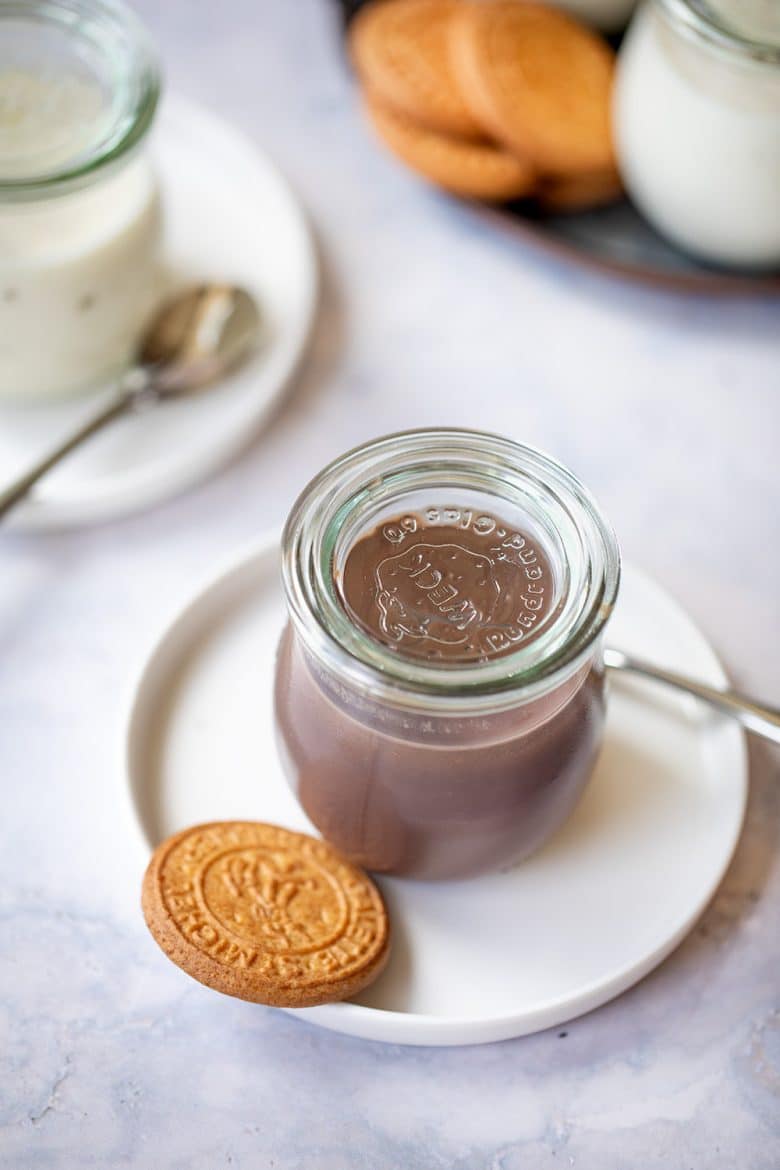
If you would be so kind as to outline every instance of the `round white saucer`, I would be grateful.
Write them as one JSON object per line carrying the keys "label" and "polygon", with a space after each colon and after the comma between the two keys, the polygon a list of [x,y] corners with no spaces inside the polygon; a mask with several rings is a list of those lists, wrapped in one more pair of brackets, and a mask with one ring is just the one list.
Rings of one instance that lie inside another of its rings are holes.
{"label": "round white saucer", "polygon": [[[644,976],[682,940],[713,894],[729,862],[741,828],[748,787],[743,733],[690,700],[647,684],[620,681],[612,687],[605,746],[593,780],[573,817],[542,852],[509,872],[454,884],[380,878],[393,921],[394,947],[389,966],[377,982],[354,1001],[302,1010],[301,1016],[338,1031],[393,1043],[452,1045],[500,1040],[557,1025],[609,1000]],[[275,651],[284,616],[275,539],[221,574],[181,611],[150,655],[133,695],[125,745],[130,793],[141,833],[150,847],[186,825],[217,819],[258,819],[312,831],[284,781],[274,744],[270,695]],[[718,685],[726,680],[713,652],[686,614],[660,588],[630,566],[625,569],[619,604],[609,630],[612,643]]]}
{"label": "round white saucer", "polygon": [[[206,393],[122,420],[81,448],[41,482],[27,501],[15,509],[8,522],[21,529],[64,527],[103,520],[151,505],[201,480],[234,456],[256,433],[287,385],[308,339],[317,298],[317,266],[312,238],[297,200],[275,167],[248,138],[202,108],[178,97],[167,97],[152,142],[161,183],[165,220],[165,267],[170,287],[211,278],[243,284],[257,296],[265,322],[258,353],[223,383]],[[94,409],[100,393],[55,404],[0,406],[0,482],[7,482]]]}

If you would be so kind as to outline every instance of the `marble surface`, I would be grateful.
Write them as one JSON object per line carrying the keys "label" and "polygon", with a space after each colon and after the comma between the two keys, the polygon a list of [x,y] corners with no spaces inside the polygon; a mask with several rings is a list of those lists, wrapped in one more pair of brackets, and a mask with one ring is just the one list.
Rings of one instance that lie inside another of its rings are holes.
{"label": "marble surface", "polygon": [[159,953],[142,926],[137,893],[145,859],[126,822],[119,754],[123,695],[161,621],[211,568],[283,515],[300,486],[328,457],[371,435],[405,426],[444,423],[492,428],[552,450],[590,483],[617,527],[626,554],[661,579],[696,617],[741,685],[775,700],[780,693],[777,434],[780,427],[780,313],[769,302],[698,300],[640,290],[542,259],[416,183],[376,149],[361,121],[326,0],[144,1],[138,5],[162,45],[170,84],[239,123],[276,157],[302,195],[321,243],[323,304],[309,359],[284,409],[244,458],[199,489],[147,514],[92,530],[48,536],[0,536],[0,755],[4,801],[0,832],[0,1167],[6,1170],[58,1167],[223,1167],[329,1170],[514,1170],[549,1167],[775,1170],[780,1163],[778,753],[753,744],[751,797],[746,830],[730,873],[696,931],[660,969],[617,1001],[560,1029],[500,1045],[454,1050],[402,1049],[343,1038],[269,1010],[220,997],[183,978]]}

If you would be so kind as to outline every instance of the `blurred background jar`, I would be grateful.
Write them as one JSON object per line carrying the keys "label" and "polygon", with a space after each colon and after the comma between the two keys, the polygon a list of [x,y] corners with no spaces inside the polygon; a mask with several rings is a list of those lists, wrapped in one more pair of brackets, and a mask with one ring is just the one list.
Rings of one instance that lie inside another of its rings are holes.
{"label": "blurred background jar", "polygon": [[127,363],[154,302],[161,228],[160,199],[154,174],[142,148],[155,114],[161,81],[154,51],[143,28],[130,10],[112,0],[0,0],[0,398],[24,400],[62,396],[88,389]]}
{"label": "blurred background jar", "polygon": [[770,0],[645,0],[630,28],[620,54],[615,92],[614,125],[617,152],[623,180],[633,200],[657,229],[679,246],[706,260],[737,267],[771,267],[780,264],[780,2]]}

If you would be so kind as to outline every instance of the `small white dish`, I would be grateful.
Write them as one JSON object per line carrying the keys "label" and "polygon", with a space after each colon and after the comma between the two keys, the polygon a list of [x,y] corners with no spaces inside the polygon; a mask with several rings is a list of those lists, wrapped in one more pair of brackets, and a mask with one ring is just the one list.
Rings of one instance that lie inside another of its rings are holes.
{"label": "small white dish", "polygon": [[[611,690],[605,746],[594,777],[576,813],[543,851],[509,872],[452,884],[380,878],[392,918],[395,946],[387,969],[376,983],[354,1001],[306,1009],[296,1015],[346,1034],[395,1043],[449,1045],[496,1041],[557,1025],[604,1003],[639,980],[673,950],[703,911],[727,868],[742,826],[747,789],[746,753],[742,731],[687,698],[644,683],[622,681]],[[312,832],[284,779],[274,744],[271,693],[276,644],[285,618],[275,538],[213,580],[176,617],[149,656],[132,697],[126,740],[127,777],[138,826],[150,849],[173,832],[193,823],[230,818],[265,820]],[[713,651],[682,609],[642,573],[628,565],[609,634],[616,645],[720,685],[726,680]]]}
{"label": "small white dish", "polygon": [[[312,238],[297,199],[269,159],[248,138],[201,107],[177,97],[167,97],[153,138],[153,154],[160,177],[164,210],[166,283],[173,287],[210,278],[244,285],[257,297],[264,319],[262,342],[256,354],[219,387],[119,421],[77,451],[41,481],[28,500],[15,509],[8,522],[18,529],[59,528],[105,520],[151,505],[200,481],[236,455],[254,436],[286,388],[305,347],[313,321],[317,297],[317,262]],[[9,481],[94,410],[100,394],[49,404],[0,406],[0,484]]]}

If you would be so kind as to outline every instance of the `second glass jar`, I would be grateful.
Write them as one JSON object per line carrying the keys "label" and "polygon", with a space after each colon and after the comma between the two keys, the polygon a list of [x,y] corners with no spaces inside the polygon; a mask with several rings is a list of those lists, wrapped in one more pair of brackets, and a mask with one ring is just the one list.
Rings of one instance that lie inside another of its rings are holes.
{"label": "second glass jar", "polygon": [[141,333],[160,293],[161,203],[155,173],[143,149],[156,109],[161,81],[155,54],[138,18],[118,0],[0,0],[0,398],[23,402],[67,396],[88,390],[121,370],[132,357]]}
{"label": "second glass jar", "polygon": [[614,131],[621,173],[630,194],[647,218],[675,244],[705,260],[733,267],[774,268],[780,265],[780,3],[774,0],[724,0],[645,0],[633,20],[620,51],[614,98]]}

